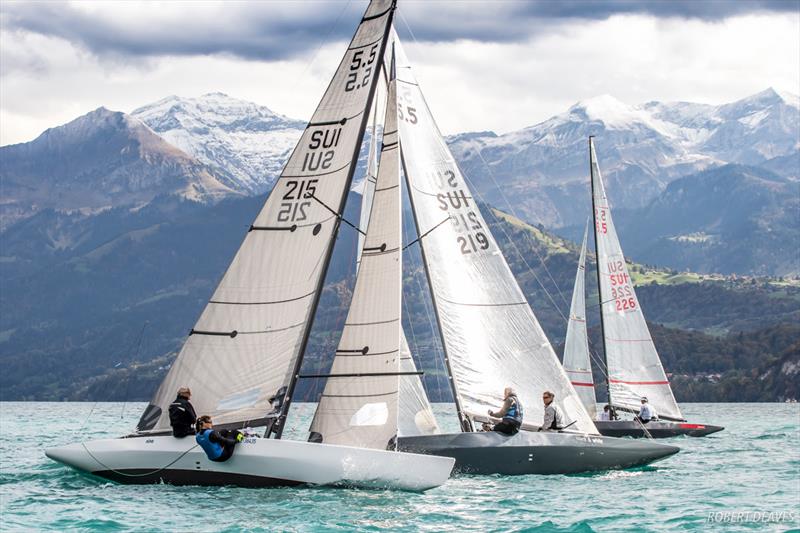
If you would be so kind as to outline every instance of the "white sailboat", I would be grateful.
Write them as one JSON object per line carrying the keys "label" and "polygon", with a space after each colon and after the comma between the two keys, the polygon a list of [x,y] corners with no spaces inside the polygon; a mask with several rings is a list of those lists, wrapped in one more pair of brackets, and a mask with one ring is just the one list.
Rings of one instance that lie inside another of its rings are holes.
{"label": "white sailboat", "polygon": [[[676,453],[678,448],[646,442],[601,437],[570,382],[495,241],[462,174],[438,128],[395,33],[393,39],[397,70],[398,124],[402,161],[434,307],[461,429],[460,433],[400,437],[400,449],[455,457],[457,471],[484,474],[566,473],[643,465]],[[553,391],[567,419],[567,432],[522,431],[511,437],[494,432],[475,431],[475,423],[485,420],[487,410],[500,406],[504,387],[513,387],[523,404],[526,420],[542,421],[544,408],[540,399],[545,390]]]}
{"label": "white sailboat", "polygon": [[585,297],[585,266],[587,245],[588,227],[588,221],[583,238],[573,292],[564,347],[563,366],[571,382],[591,418],[595,419],[597,415],[596,397],[594,387],[588,342],[586,320]]}
{"label": "white sailboat", "polygon": [[613,436],[639,436],[666,437],[681,435],[702,436],[722,430],[722,427],[686,422],[676,401],[641,309],[613,221],[609,204],[596,156],[593,138],[589,137],[589,147],[597,273],[601,318],[601,325],[607,373],[609,403],[613,410],[637,414],[641,406],[641,400],[644,396],[655,409],[660,421],[647,423],[646,430],[639,422],[620,420],[596,422],[601,434]]}
{"label": "white sailboat", "polygon": [[[385,132],[379,179],[373,201],[377,206],[365,238],[365,247],[354,299],[325,393],[311,428],[323,436],[324,443],[282,441],[281,437],[322,288],[376,89],[395,6],[393,0],[372,0],[325,94],[275,186],[169,372],[139,421],[136,433],[125,438],[100,440],[47,449],[48,457],[87,472],[124,483],[231,484],[250,486],[321,484],[424,490],[440,485],[450,476],[453,459],[397,452],[390,443],[397,432],[397,408],[400,331],[399,321],[400,247],[399,204],[391,192],[399,171],[396,152],[389,151],[391,132]],[[265,438],[246,438],[227,462],[211,462],[193,439],[171,437],[167,408],[180,386],[189,386],[195,393],[196,412],[213,416],[216,428],[267,427]],[[387,123],[398,113],[392,97],[387,104]]]}

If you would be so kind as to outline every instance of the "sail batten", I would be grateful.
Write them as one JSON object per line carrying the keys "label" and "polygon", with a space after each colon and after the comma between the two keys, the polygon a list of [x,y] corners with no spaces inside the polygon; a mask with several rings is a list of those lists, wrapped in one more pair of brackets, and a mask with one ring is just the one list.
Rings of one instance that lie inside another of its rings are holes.
{"label": "sail batten", "polygon": [[683,416],[673,394],[641,309],[614,224],[598,163],[593,141],[590,137],[590,169],[594,210],[596,253],[600,301],[609,390],[609,403],[620,410],[639,412],[641,398],[646,396],[659,415],[664,418],[682,420]]}
{"label": "sail batten", "polygon": [[596,402],[591,366],[586,325],[585,290],[585,266],[587,245],[588,227],[588,221],[584,233],[574,285],[564,348],[563,366],[590,416],[594,419],[597,413]]}
{"label": "sail batten", "polygon": [[526,420],[536,422],[543,419],[542,391],[554,391],[557,400],[576,430],[596,434],[596,429],[565,373],[490,231],[468,186],[433,118],[395,34],[394,39],[398,79],[403,82],[398,91],[398,106],[401,152],[417,228],[421,235],[442,222],[444,216],[448,222],[419,239],[445,352],[445,362],[449,370],[463,429],[469,429],[468,413],[482,414],[502,404],[504,387],[513,387],[525,406]]}
{"label": "sail batten", "polygon": [[392,17],[393,0],[372,0],[365,13],[370,19],[360,24],[319,104],[265,203],[194,327],[195,331],[218,332],[257,332],[269,334],[190,335],[137,426],[140,431],[163,430],[170,427],[166,409],[180,386],[188,386],[194,390],[193,402],[198,413],[212,415],[216,424],[231,424],[264,418],[272,408],[271,398],[278,396],[285,398],[280,415],[285,416],[325,275],[340,221],[321,204],[333,206],[341,213],[352,178],[378,76],[378,71]]}

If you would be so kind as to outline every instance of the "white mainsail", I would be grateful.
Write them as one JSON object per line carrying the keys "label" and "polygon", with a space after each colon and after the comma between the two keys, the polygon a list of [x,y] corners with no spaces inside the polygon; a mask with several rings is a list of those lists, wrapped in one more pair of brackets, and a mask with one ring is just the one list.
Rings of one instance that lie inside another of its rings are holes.
{"label": "white mainsail", "polygon": [[587,244],[588,222],[584,232],[577,271],[574,286],[564,348],[563,366],[583,404],[590,416],[594,419],[597,413],[596,406],[596,399],[589,352],[586,322],[585,293],[585,265]]}
{"label": "white mainsail", "polygon": [[661,418],[684,420],[674,397],[639,304],[615,228],[596,157],[593,139],[590,137],[590,166],[593,199],[599,288],[610,397],[609,401],[612,406],[638,413],[641,397],[647,397]]}
{"label": "white mainsail", "polygon": [[285,398],[283,414],[288,406],[297,365],[304,349],[339,221],[334,211],[341,213],[354,170],[376,85],[394,8],[394,0],[372,0],[333,78],[275,186],[171,368],[137,426],[138,431],[169,429],[167,407],[180,386],[189,386],[195,391],[192,399],[198,414],[211,414],[216,424],[260,423],[270,409],[270,398],[277,394]]}
{"label": "white mainsail", "polygon": [[488,409],[496,409],[501,405],[504,387],[513,386],[524,406],[526,421],[534,424],[543,419],[542,391],[551,390],[572,424],[571,429],[593,433],[597,431],[565,373],[489,230],[467,185],[432,116],[395,34],[393,38],[397,63],[398,107],[399,130],[403,162],[425,262],[444,345],[446,359],[454,384],[454,393],[462,414],[472,413],[485,416]]}
{"label": "white mainsail", "polygon": [[401,329],[402,259],[401,191],[399,180],[399,154],[397,138],[397,116],[395,84],[392,80],[388,89],[385,124],[380,161],[373,197],[373,202],[350,307],[328,380],[319,402],[310,430],[328,444],[339,444],[369,448],[386,449],[397,435]]}

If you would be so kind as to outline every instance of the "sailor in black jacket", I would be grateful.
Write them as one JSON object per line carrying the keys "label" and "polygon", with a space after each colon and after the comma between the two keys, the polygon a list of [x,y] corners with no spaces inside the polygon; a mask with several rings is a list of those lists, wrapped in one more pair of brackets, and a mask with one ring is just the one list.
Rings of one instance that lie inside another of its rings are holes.
{"label": "sailor in black jacket", "polygon": [[173,436],[179,438],[195,434],[195,429],[196,413],[190,401],[191,395],[191,390],[187,387],[181,387],[178,391],[177,397],[169,407],[169,415],[170,421],[173,431]]}

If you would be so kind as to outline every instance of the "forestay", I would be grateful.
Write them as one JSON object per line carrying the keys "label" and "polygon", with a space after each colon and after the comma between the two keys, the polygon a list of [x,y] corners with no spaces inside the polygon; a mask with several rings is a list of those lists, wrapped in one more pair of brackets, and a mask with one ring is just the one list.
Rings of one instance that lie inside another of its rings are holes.
{"label": "forestay", "polygon": [[504,386],[512,386],[525,406],[526,421],[535,424],[543,419],[542,391],[551,390],[572,424],[571,429],[595,433],[596,429],[569,381],[488,228],[468,187],[436,125],[399,43],[393,35],[397,60],[399,130],[403,162],[427,270],[448,365],[452,374],[457,400],[463,413],[485,414],[489,410],[501,406]]}
{"label": "forestay", "polygon": [[572,384],[590,416],[594,419],[596,415],[596,399],[589,352],[586,324],[585,293],[585,265],[587,242],[588,222],[584,234],[574,286],[564,348],[563,365]]}
{"label": "forestay", "polygon": [[637,298],[612,218],[597,160],[593,141],[590,137],[590,166],[594,211],[598,271],[599,275],[601,310],[603,318],[604,339],[611,405],[638,413],[641,398],[646,395],[660,417],[680,420],[684,419],[675,400]]}
{"label": "forestay", "polygon": [[402,289],[401,192],[399,181],[399,154],[397,138],[395,83],[391,82],[388,89],[386,115],[380,161],[373,197],[373,201],[351,303],[331,370],[311,425],[312,436],[326,443],[381,449],[387,449],[397,434]]}
{"label": "forestay", "polygon": [[365,128],[394,7],[394,0],[372,0],[331,82],[266,202],[167,375],[138,424],[139,431],[169,429],[167,408],[179,386],[189,386],[194,390],[193,402],[198,413],[211,414],[216,424],[258,424],[270,410],[269,399],[281,389],[288,407],[295,369],[304,347],[339,221],[333,211],[342,211]]}

